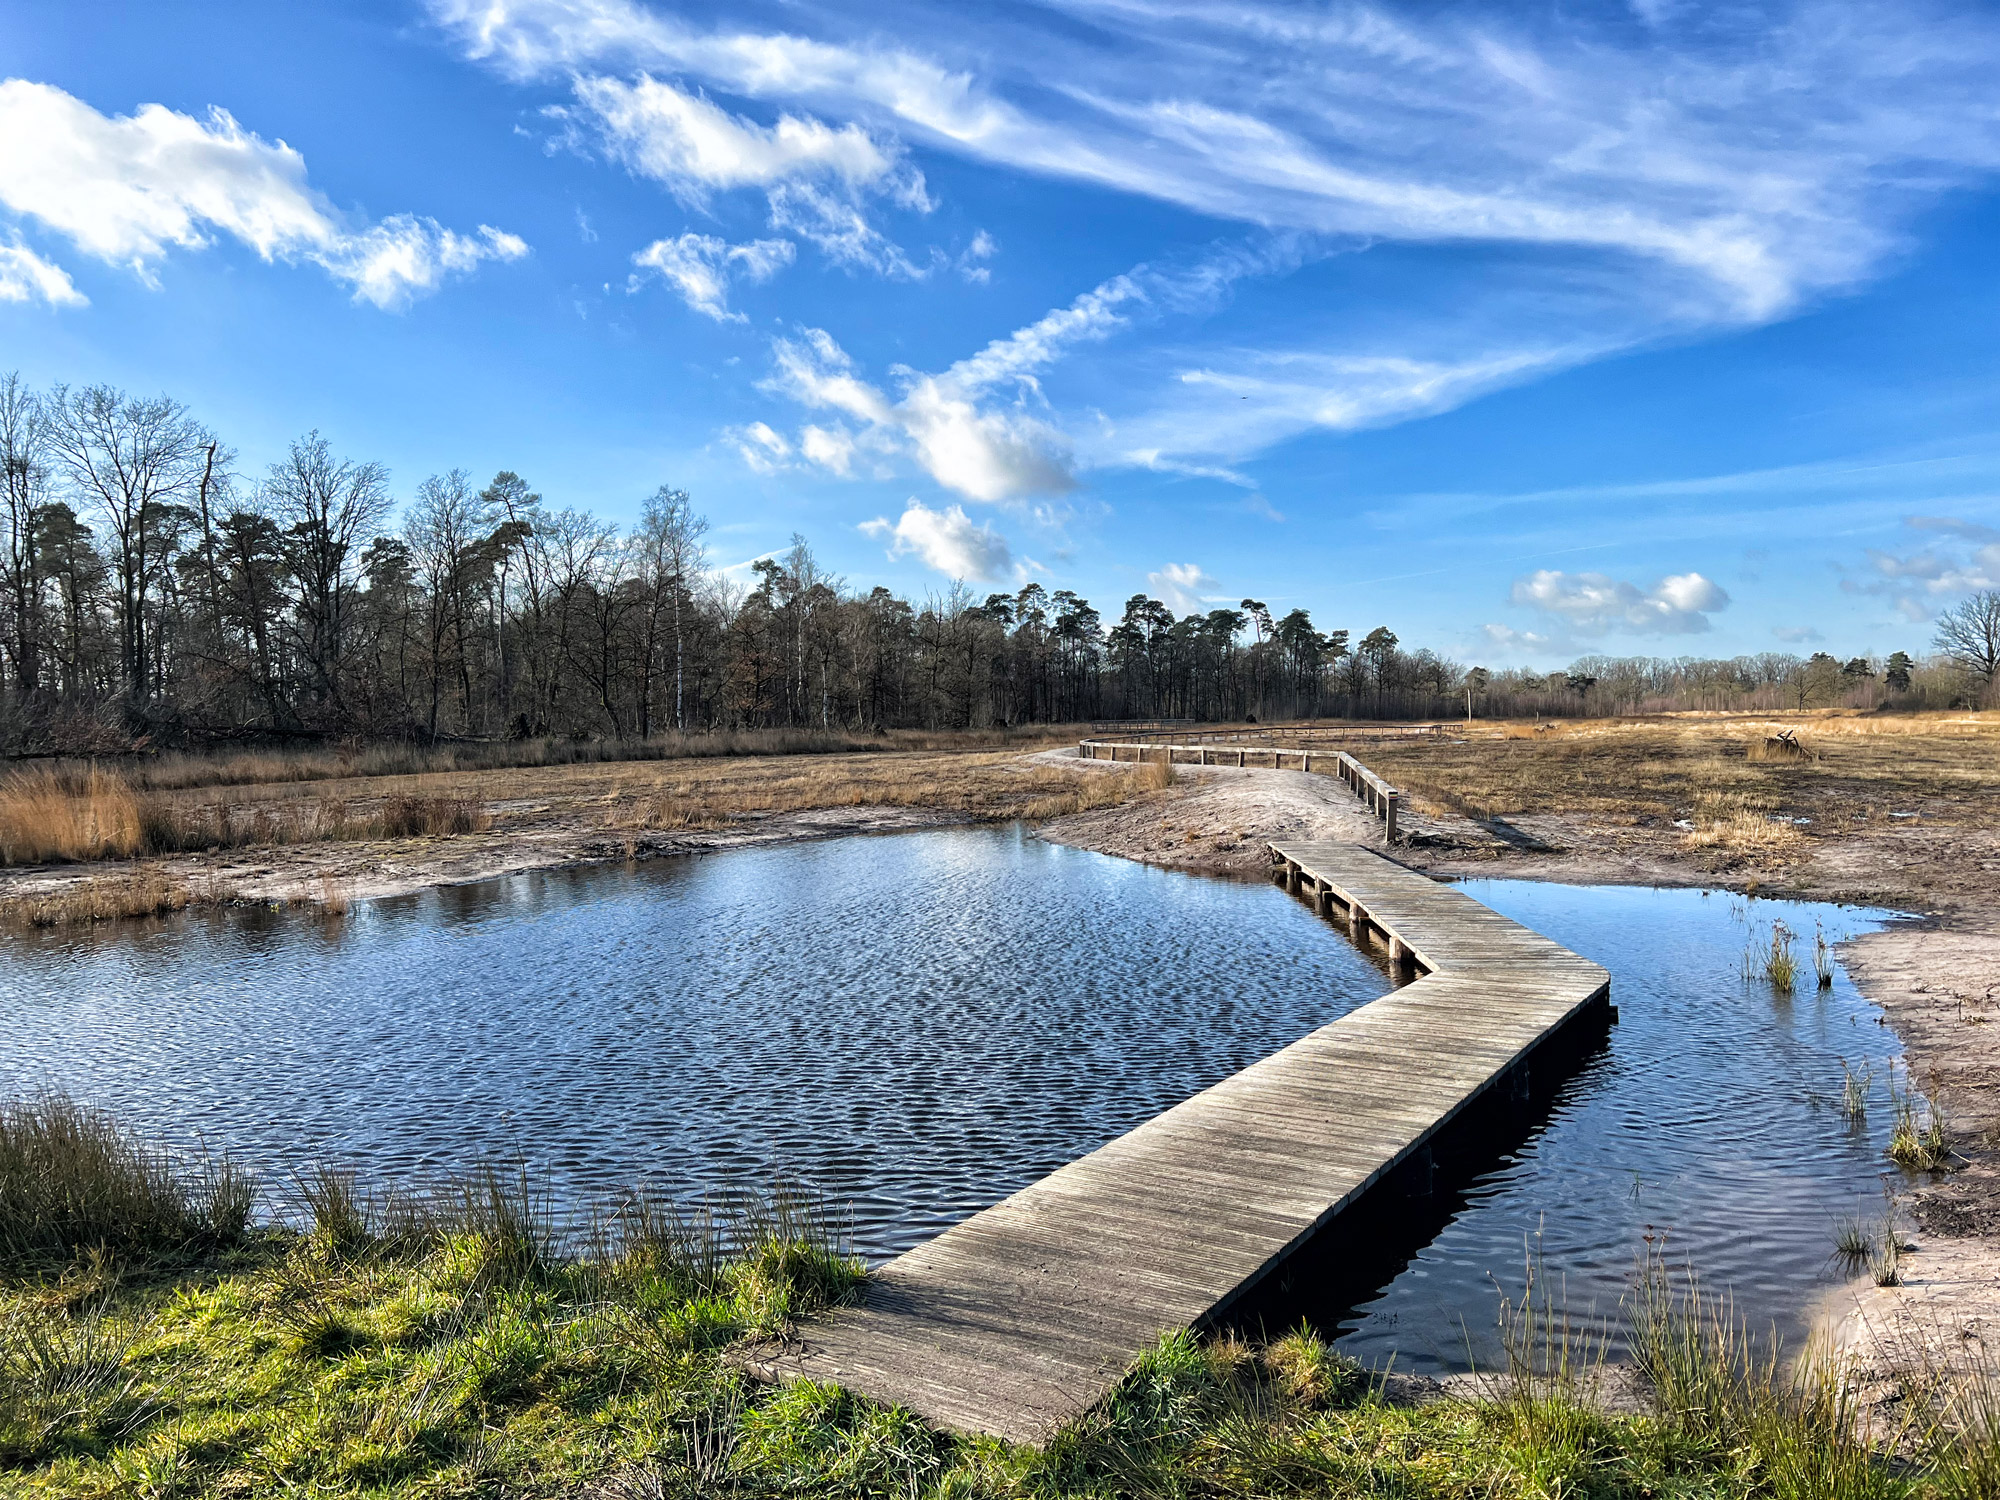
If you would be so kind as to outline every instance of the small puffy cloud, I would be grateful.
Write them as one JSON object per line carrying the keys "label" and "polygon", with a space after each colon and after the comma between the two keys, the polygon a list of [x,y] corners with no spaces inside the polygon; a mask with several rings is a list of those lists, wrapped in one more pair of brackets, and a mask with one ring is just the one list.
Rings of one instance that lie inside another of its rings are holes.
{"label": "small puffy cloud", "polygon": [[736,448],[748,467],[759,474],[770,474],[785,466],[793,456],[793,447],[787,439],[761,420],[739,427],[726,430],[723,436]]}
{"label": "small puffy cloud", "polygon": [[60,267],[42,258],[16,238],[12,244],[0,244],[0,301],[15,302],[40,301],[52,307],[85,306],[88,300],[74,285],[69,275]]}
{"label": "small puffy cloud", "polygon": [[1565,649],[1564,643],[1552,636],[1531,631],[1520,631],[1504,624],[1489,623],[1481,626],[1481,635],[1486,645],[1496,650],[1545,654]]}
{"label": "small puffy cloud", "polygon": [[432,220],[397,214],[312,256],[335,276],[352,284],[355,298],[389,311],[401,308],[419,296],[437,289],[447,277],[471,272],[481,261],[512,261],[525,257],[530,249],[520,237],[483,225],[470,237],[445,228]]}
{"label": "small puffy cloud", "polygon": [[831,177],[855,189],[875,185],[896,171],[895,158],[853,123],[835,130],[817,119],[784,114],[769,128],[729,113],[702,96],[643,74],[630,84],[612,77],[581,77],[574,84],[576,99],[613,152],[632,169],[659,182],[693,205],[701,205],[712,191],[746,186],[767,187],[802,177]]}
{"label": "small puffy cloud", "polygon": [[801,430],[799,445],[802,454],[806,460],[843,477],[850,474],[855,456],[856,444],[853,436],[844,429],[807,425]]}
{"label": "small puffy cloud", "polygon": [[986,230],[977,231],[972,241],[957,259],[957,269],[962,279],[969,283],[981,285],[989,283],[991,279],[991,269],[983,263],[997,254],[998,244]]}
{"label": "small puffy cloud", "polygon": [[1773,627],[1772,636],[1780,642],[1791,644],[1820,644],[1826,639],[1818,629],[1810,627]]}
{"label": "small puffy cloud", "polygon": [[1197,564],[1168,564],[1148,575],[1149,587],[1154,595],[1180,614],[1199,613],[1205,601],[1204,596],[1213,594],[1218,585]]}
{"label": "small puffy cloud", "polygon": [[1703,633],[1711,628],[1710,615],[1729,606],[1729,595],[1718,585],[1696,572],[1666,577],[1647,590],[1600,573],[1569,574],[1558,570],[1540,570],[1516,580],[1511,590],[1512,603],[1551,614],[1577,635],[1591,636],[1614,632],[1650,635]]}
{"label": "small puffy cloud", "polygon": [[960,505],[934,511],[913,498],[894,524],[882,517],[863,524],[860,529],[868,535],[889,540],[889,557],[917,556],[928,566],[951,578],[993,581],[1009,576],[1013,569],[1013,559],[1007,541],[988,524],[974,524]]}
{"label": "small puffy cloud", "polygon": [[151,103],[127,117],[108,117],[54,86],[14,78],[0,83],[0,203],[60,233],[91,257],[128,268],[152,285],[154,265],[172,250],[203,249],[218,232],[233,237],[267,260],[311,261],[351,287],[355,299],[393,310],[485,261],[515,261],[529,252],[521,238],[485,225],[465,235],[427,219],[405,214],[358,226],[348,223],[307,181],[303,156],[282,142],[266,142],[218,107],[203,120]]}
{"label": "small puffy cloud", "polygon": [[719,321],[747,321],[742,314],[731,312],[727,304],[729,282],[736,277],[754,284],[764,282],[795,258],[795,247],[784,239],[759,240],[733,245],[717,237],[687,232],[675,239],[659,239],[631,257],[639,270],[632,279],[633,290],[643,282],[645,272],[656,273],[677,291],[690,308]]}

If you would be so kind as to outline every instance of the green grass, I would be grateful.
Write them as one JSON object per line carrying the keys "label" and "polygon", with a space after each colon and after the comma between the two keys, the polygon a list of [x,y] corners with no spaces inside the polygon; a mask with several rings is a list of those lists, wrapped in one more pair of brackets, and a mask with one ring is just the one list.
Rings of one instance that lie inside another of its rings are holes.
{"label": "green grass", "polygon": [[1649,1416],[1611,1416],[1590,1405],[1604,1330],[1575,1327],[1539,1278],[1501,1313],[1506,1360],[1481,1397],[1403,1407],[1305,1327],[1263,1344],[1174,1333],[1144,1354],[1110,1396],[1039,1449],[936,1433],[907,1413],[823,1384],[752,1384],[726,1358],[740,1340],[782,1338],[855,1291],[861,1275],[818,1205],[795,1190],[746,1195],[691,1210],[640,1197],[608,1216],[584,1253],[561,1253],[538,1195],[520,1173],[489,1169],[419,1194],[371,1194],[350,1175],[325,1169],[291,1185],[298,1228],[253,1228],[229,1243],[12,1256],[0,1268],[0,1494],[66,1497],[493,1496],[629,1500],[676,1496],[1091,1500],[1273,1496],[1606,1500],[1951,1500],[1988,1495],[2000,1464],[2000,1405],[1971,1391],[1910,1412],[1944,1410],[1951,1422],[1864,1436],[1845,1388],[1820,1361],[1788,1366],[1754,1344],[1722,1303],[1650,1261],[1630,1304],[1631,1342],[1658,1395]]}

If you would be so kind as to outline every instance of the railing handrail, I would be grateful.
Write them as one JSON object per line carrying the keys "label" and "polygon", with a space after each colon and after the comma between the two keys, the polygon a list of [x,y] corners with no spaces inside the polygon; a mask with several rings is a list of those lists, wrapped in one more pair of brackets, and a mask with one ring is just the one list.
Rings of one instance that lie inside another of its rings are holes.
{"label": "railing handrail", "polygon": [[[1078,757],[1096,760],[1100,749],[1111,749],[1114,763],[1120,750],[1133,750],[1135,760],[1143,761],[1148,752],[1162,752],[1170,765],[1176,752],[1200,755],[1199,765],[1210,764],[1210,755],[1235,754],[1237,768],[1248,768],[1247,756],[1271,756],[1270,770],[1282,769],[1283,756],[1299,756],[1299,769],[1310,773],[1314,754],[1326,759],[1328,750],[1272,744],[1243,745],[1189,744],[1091,736],[1078,742]],[[1347,751],[1333,751],[1339,778],[1348,783],[1384,821],[1386,842],[1395,843],[1402,792]]]}

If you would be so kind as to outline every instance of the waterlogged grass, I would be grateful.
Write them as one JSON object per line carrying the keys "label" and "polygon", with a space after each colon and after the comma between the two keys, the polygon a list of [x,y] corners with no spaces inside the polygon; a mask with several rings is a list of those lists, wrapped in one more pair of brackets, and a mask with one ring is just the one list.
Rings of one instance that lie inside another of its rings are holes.
{"label": "waterlogged grass", "polygon": [[[907,1413],[826,1384],[754,1385],[728,1361],[741,1341],[784,1339],[853,1295],[861,1276],[809,1198],[781,1191],[690,1210],[638,1196],[605,1223],[584,1254],[560,1254],[531,1181],[491,1168],[419,1195],[373,1194],[345,1172],[324,1168],[285,1188],[299,1226],[189,1241],[173,1211],[198,1208],[199,1178],[97,1152],[107,1178],[140,1183],[167,1206],[158,1237],[132,1232],[118,1254],[67,1235],[61,1254],[17,1242],[0,1263],[0,1493],[76,1497],[266,1496],[866,1497],[1051,1500],[1221,1496],[1592,1497],[1608,1500],[1759,1496],[1779,1500],[1948,1500],[1989,1495],[2000,1468],[2000,1411],[1989,1386],[1909,1402],[1894,1432],[1863,1421],[1837,1371],[1810,1358],[1789,1366],[1753,1344],[1726,1306],[1649,1260],[1630,1304],[1633,1348],[1654,1392],[1649,1415],[1609,1415],[1593,1406],[1602,1331],[1579,1330],[1539,1288],[1501,1310],[1505,1365],[1467,1397],[1407,1406],[1304,1328],[1262,1344],[1172,1333],[1143,1355],[1110,1396],[1039,1449],[936,1433]],[[101,1115],[78,1128],[129,1144]]]}

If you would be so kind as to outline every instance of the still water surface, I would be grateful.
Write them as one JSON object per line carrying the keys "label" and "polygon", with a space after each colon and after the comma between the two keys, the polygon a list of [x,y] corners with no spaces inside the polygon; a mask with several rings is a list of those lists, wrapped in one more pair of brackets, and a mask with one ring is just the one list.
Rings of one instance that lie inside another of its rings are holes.
{"label": "still water surface", "polygon": [[[360,905],[343,921],[283,912],[219,912],[117,931],[7,938],[0,966],[0,1091],[59,1084],[170,1140],[224,1144],[275,1179],[305,1160],[332,1156],[389,1179],[451,1169],[479,1156],[524,1159],[567,1207],[603,1200],[644,1179],[680,1196],[796,1173],[850,1209],[857,1248],[877,1258],[904,1249],[1385,990],[1385,974],[1303,906],[1274,888],[1174,875],[996,830],[949,830],[519,877]],[[1610,967],[1621,1018],[1606,1047],[1563,1089],[1545,1123],[1467,1188],[1467,1207],[1344,1327],[1354,1353],[1432,1369],[1463,1358],[1462,1325],[1483,1328],[1533,1233],[1575,1307],[1616,1305],[1644,1232],[1661,1230],[1752,1318],[1794,1330],[1813,1283],[1829,1278],[1830,1223],[1879,1192],[1886,1106],[1852,1129],[1834,1108],[1842,1059],[1884,1077],[1894,1039],[1846,980],[1782,1000],[1739,974],[1749,930],[1780,918],[1807,935],[1867,930],[1886,914],[1661,891],[1474,882],[1470,894]]]}

